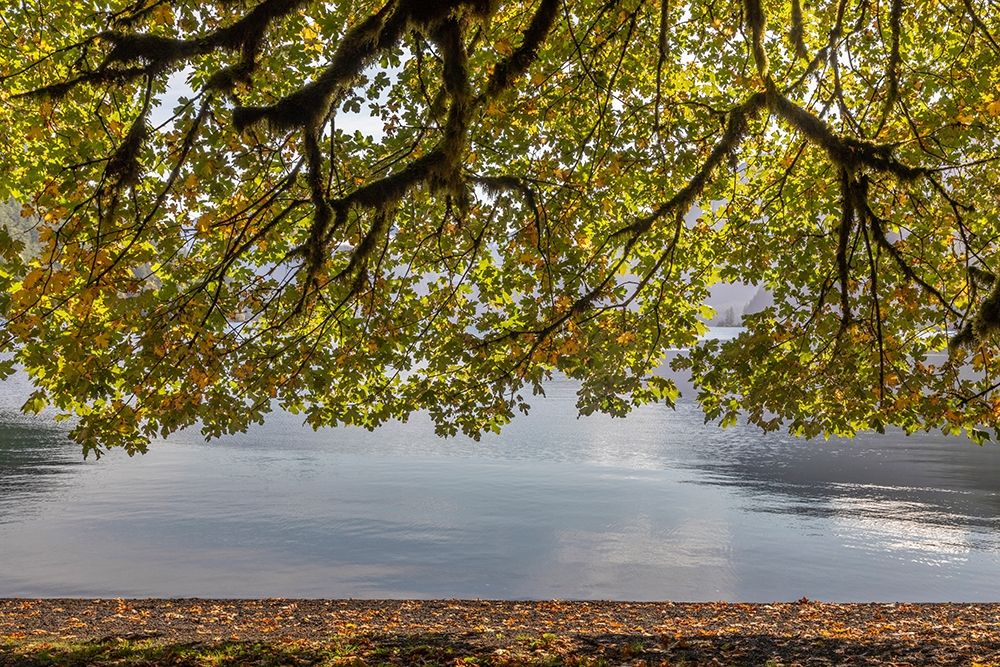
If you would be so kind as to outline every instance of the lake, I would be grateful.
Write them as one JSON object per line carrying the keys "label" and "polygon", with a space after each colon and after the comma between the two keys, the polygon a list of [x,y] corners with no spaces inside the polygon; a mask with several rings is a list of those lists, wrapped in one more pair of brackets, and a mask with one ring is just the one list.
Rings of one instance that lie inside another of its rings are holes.
{"label": "lake", "polygon": [[852,441],[805,441],[740,425],[726,430],[705,425],[695,406],[647,406],[623,420],[575,417],[573,384],[554,381],[529,416],[518,419],[501,434],[476,443],[463,439],[439,440],[424,416],[377,430],[331,429],[314,432],[291,415],[279,414],[245,435],[207,444],[193,431],[156,443],[144,457],[115,454],[85,462],[60,425],[16,413],[25,389],[15,380],[0,388],[0,596],[66,596],[451,598],[687,600],[968,601],[1000,601],[1000,449],[936,435],[862,437]]}

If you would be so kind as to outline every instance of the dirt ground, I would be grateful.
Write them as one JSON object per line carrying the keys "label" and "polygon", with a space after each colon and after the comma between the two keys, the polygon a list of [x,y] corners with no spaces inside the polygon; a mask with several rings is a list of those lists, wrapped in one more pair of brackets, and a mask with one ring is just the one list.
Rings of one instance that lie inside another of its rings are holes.
{"label": "dirt ground", "polygon": [[485,665],[676,665],[680,664],[767,665],[956,665],[1000,667],[1000,604],[835,604],[807,601],[771,604],[533,601],[215,600],[187,599],[149,600],[0,599],[0,665],[313,664],[346,665],[474,664]]}

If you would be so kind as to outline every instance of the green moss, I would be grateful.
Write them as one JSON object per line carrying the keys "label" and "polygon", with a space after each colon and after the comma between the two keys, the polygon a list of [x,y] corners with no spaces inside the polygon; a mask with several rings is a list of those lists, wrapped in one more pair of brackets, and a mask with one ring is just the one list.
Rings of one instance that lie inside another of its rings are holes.
{"label": "green moss", "polygon": [[465,646],[459,639],[435,635],[419,635],[403,637],[359,635],[334,637],[324,642],[268,642],[170,643],[157,640],[49,641],[0,639],[0,667],[82,667],[86,666],[143,667],[163,666],[178,667],[233,667],[247,665],[270,667],[297,665],[314,665],[322,667],[368,667],[414,665],[452,665],[554,667],[564,665],[596,666],[604,664],[604,660],[553,651],[557,636],[546,633],[538,638],[528,637],[522,652],[515,647],[496,652],[488,647]]}

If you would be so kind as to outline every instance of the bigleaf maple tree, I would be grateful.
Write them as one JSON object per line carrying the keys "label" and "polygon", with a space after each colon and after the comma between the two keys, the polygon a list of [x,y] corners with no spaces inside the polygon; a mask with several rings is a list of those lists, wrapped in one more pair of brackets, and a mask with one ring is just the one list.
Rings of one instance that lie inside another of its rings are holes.
{"label": "bigleaf maple tree", "polygon": [[[116,446],[142,452],[151,439],[199,422],[207,437],[244,429],[277,406],[303,414],[310,425],[376,425],[426,409],[442,435],[497,430],[527,405],[554,372],[579,380],[579,411],[622,415],[641,403],[676,400],[677,387],[656,369],[674,349],[673,366],[691,374],[707,418],[728,423],[742,416],[768,430],[782,428],[808,436],[897,427],[965,432],[981,442],[1000,416],[998,340],[992,334],[1000,325],[1000,4],[995,0],[441,0],[13,0],[0,9],[0,201],[17,201],[35,234],[31,253],[10,224],[0,235],[4,371],[23,366],[36,388],[25,409],[53,408],[76,419],[73,435],[89,452]],[[744,333],[730,342],[702,340],[710,286],[725,281],[763,285],[775,304],[746,318]]]}

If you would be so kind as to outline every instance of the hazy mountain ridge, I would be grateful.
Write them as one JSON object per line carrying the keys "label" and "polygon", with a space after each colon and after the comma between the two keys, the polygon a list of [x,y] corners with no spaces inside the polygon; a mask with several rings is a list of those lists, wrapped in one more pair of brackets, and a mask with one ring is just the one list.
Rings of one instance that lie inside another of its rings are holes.
{"label": "hazy mountain ridge", "polygon": [[773,304],[773,298],[770,292],[763,286],[750,285],[739,283],[721,283],[712,287],[711,294],[705,302],[717,312],[707,323],[713,326],[741,326],[742,320],[745,315],[758,312]]}
{"label": "hazy mountain ridge", "polygon": [[4,202],[0,202],[0,226],[5,227],[12,238],[25,244],[21,256],[31,256],[39,249],[38,218],[34,216],[22,217],[22,205],[13,199]]}

